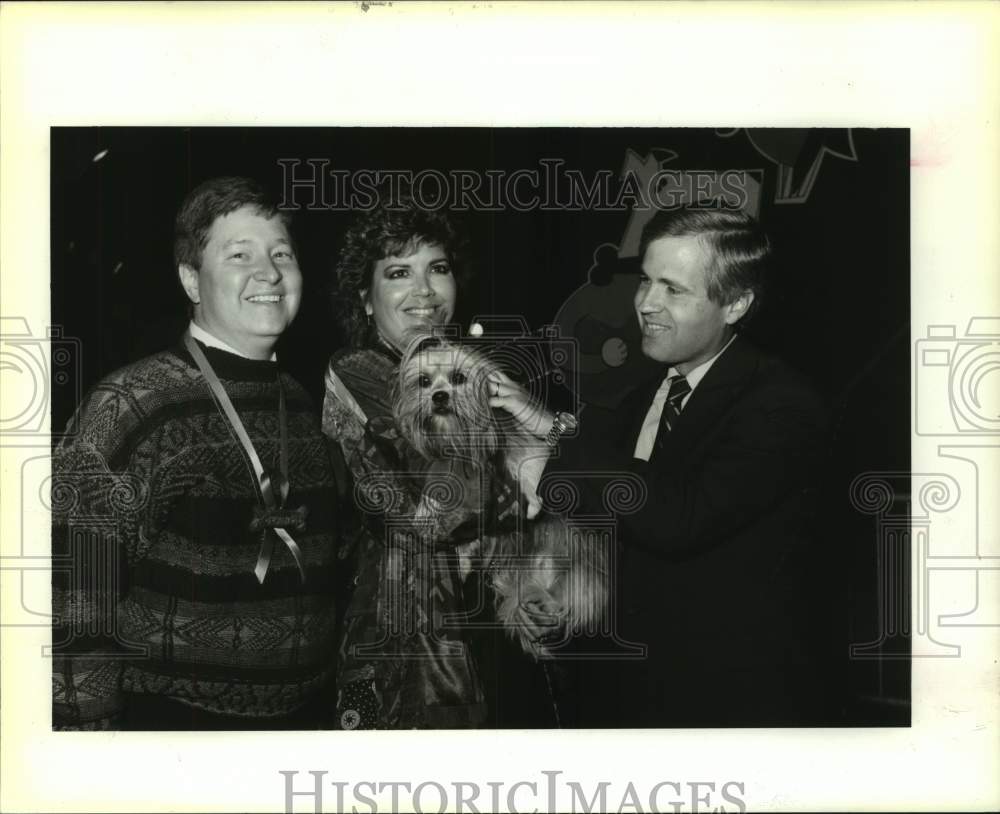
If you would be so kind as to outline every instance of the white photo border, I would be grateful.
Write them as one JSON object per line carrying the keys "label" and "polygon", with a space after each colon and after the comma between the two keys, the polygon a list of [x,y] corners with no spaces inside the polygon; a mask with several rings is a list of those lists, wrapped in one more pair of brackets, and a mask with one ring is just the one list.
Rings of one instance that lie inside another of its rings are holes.
{"label": "white photo border", "polygon": [[[169,125],[786,126],[911,128],[912,341],[926,337],[929,326],[956,326],[960,336],[972,318],[1000,316],[1000,187],[1000,6],[985,2],[537,4],[487,4],[9,3],[0,8],[0,252],[3,315],[46,325],[49,313],[49,127],[72,125]],[[311,771],[327,771],[326,780],[452,784],[457,781],[543,782],[543,769],[580,782],[612,781],[616,806],[628,782],[645,790],[663,781],[745,783],[742,796],[749,810],[990,810],[1000,806],[998,627],[952,627],[961,658],[921,658],[915,642],[912,727],[879,729],[588,732],[358,733],[51,733],[49,663],[40,656],[49,629],[2,626],[0,809],[23,811],[277,811],[285,807],[283,770],[296,771],[302,789]],[[43,509],[24,514],[1,495],[3,617],[14,614],[22,571],[10,563],[23,527],[47,540],[50,522]],[[913,436],[913,472],[939,472],[941,437]],[[947,525],[949,535],[997,532],[983,514]],[[941,612],[958,612],[969,603],[942,579]],[[1,446],[3,481],[16,478],[20,451]],[[998,471],[979,471],[980,495],[996,495]],[[517,799],[542,809],[547,801],[523,791]],[[997,602],[997,589],[980,593],[979,602]],[[314,810],[306,797],[295,801],[295,810]],[[322,810],[335,810],[332,786]]]}

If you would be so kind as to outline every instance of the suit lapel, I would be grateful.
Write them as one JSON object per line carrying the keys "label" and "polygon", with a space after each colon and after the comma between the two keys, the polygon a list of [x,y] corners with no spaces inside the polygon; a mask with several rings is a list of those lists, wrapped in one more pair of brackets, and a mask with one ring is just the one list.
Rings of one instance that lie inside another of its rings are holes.
{"label": "suit lapel", "polygon": [[672,430],[664,440],[663,446],[655,455],[655,462],[658,467],[670,466],[683,460],[692,449],[699,443],[730,407],[757,370],[758,354],[751,345],[738,336],[715,362],[695,389],[680,414]]}

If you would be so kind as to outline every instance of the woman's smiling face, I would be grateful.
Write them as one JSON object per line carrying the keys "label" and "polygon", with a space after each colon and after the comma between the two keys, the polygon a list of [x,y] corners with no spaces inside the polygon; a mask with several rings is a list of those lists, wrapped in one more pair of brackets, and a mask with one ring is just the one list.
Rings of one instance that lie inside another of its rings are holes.
{"label": "woman's smiling face", "polygon": [[182,284],[194,306],[194,321],[209,333],[251,358],[268,359],[279,337],[293,321],[299,308],[302,289],[302,277],[286,226],[280,218],[263,216],[252,206],[247,205],[216,219],[211,225],[198,270],[182,263],[178,270]]}
{"label": "woman's smiling face", "polygon": [[447,254],[440,245],[433,243],[420,243],[410,255],[385,257],[375,263],[370,289],[362,293],[366,313],[372,317],[381,336],[399,349],[404,348],[406,332],[421,327],[427,328],[449,322],[454,312],[456,293],[455,280]]}

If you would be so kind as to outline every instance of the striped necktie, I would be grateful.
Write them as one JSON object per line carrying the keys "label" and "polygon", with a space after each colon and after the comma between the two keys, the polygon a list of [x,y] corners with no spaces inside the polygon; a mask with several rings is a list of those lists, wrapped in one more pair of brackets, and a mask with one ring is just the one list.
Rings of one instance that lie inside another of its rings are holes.
{"label": "striped necktie", "polygon": [[691,388],[686,379],[683,375],[678,375],[671,380],[666,399],[664,403],[655,443],[658,448],[662,448],[667,434],[676,423],[681,411],[681,404],[684,398],[691,392]]}

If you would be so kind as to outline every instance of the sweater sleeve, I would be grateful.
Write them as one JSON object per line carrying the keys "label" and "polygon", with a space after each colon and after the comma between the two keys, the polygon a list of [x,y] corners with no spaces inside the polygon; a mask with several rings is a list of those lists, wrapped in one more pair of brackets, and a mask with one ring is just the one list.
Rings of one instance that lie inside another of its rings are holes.
{"label": "sweater sleeve", "polygon": [[117,608],[121,597],[129,553],[143,548],[144,526],[148,519],[150,474],[125,468],[115,472],[125,434],[121,418],[130,411],[127,400],[118,397],[114,389],[98,386],[73,418],[73,431],[53,453],[51,490],[53,573],[53,729],[117,729],[122,711],[121,679],[125,659],[144,656],[144,649],[126,642],[118,629]]}

